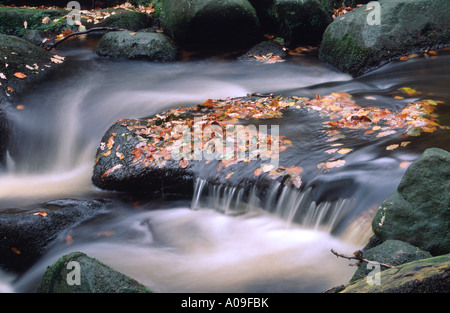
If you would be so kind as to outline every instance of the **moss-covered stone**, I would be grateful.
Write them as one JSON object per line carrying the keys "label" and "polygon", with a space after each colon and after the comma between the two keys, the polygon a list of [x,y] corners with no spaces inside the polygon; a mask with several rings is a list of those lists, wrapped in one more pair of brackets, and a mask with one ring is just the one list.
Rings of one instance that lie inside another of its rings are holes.
{"label": "moss-covered stone", "polygon": [[[8,66],[2,66],[1,72],[5,77],[0,79],[1,84],[0,89],[0,104],[7,100],[13,100],[15,96],[30,87],[31,84],[44,78],[46,74],[50,72],[50,70],[59,65],[50,61],[53,54],[40,48],[26,40],[18,37],[0,34],[0,57],[3,64],[8,64]],[[18,72],[25,74],[27,78],[19,78],[13,75]]]}
{"label": "moss-covered stone", "polygon": [[[47,269],[37,290],[38,293],[151,293],[152,291],[134,279],[120,273],[103,263],[80,252],[74,252],[63,256],[59,259]],[[79,268],[68,266],[68,262],[77,262]],[[76,281],[77,276],[72,276],[79,274],[79,282]],[[72,272],[80,270],[78,273]]]}
{"label": "moss-covered stone", "polygon": [[[396,266],[416,260],[433,257],[430,253],[413,246],[411,244],[397,240],[387,240],[381,244],[364,252],[364,258],[368,260],[391,265]],[[368,276],[373,269],[367,268],[367,263],[363,263],[358,268],[350,281],[351,283]],[[381,265],[380,269],[384,270],[388,268]]]}
{"label": "moss-covered stone", "polygon": [[339,292],[344,293],[446,293],[450,292],[450,254],[446,254],[441,256],[414,261],[383,271],[379,273],[379,284],[373,280],[361,279],[354,283],[349,285],[344,289]]}
{"label": "moss-covered stone", "polygon": [[405,241],[423,250],[428,251],[433,255],[448,254],[450,250],[450,235],[449,231],[450,225],[450,153],[444,150],[436,148],[432,148],[424,151],[422,155],[408,167],[395,193],[383,202],[372,222],[372,228],[376,236],[382,240],[395,239]]}
{"label": "moss-covered stone", "polygon": [[[69,25],[65,17],[68,13],[68,11],[64,10],[39,9],[29,8],[0,7],[0,33],[22,37],[30,30],[35,30],[48,31],[54,33],[58,33],[65,29],[77,30],[77,25]],[[49,18],[49,22],[43,24],[43,19],[47,17]],[[24,24],[26,21],[26,28]]]}
{"label": "moss-covered stone", "polygon": [[170,40],[162,34],[157,33],[145,32],[130,33],[129,31],[115,31],[103,35],[96,48],[96,53],[101,56],[110,57],[116,59],[144,60],[165,62],[174,61],[177,56],[177,50]]}
{"label": "moss-covered stone", "polygon": [[204,0],[181,1],[171,0],[164,0],[163,5],[162,24],[166,33],[170,35],[175,42],[188,47],[223,46],[250,46],[256,42],[260,35],[259,28],[259,21],[255,10],[247,0],[226,0],[222,1]]}
{"label": "moss-covered stone", "polygon": [[410,0],[380,0],[379,24],[372,24],[367,21],[376,11],[370,10],[364,5],[336,18],[325,30],[320,48],[319,55],[321,59],[343,71],[358,76],[392,61],[409,54],[450,45],[450,16],[446,13],[450,8],[450,2],[445,0],[437,0],[433,1],[423,0],[414,1]]}
{"label": "moss-covered stone", "polygon": [[125,29],[132,31],[136,31],[150,27],[152,24],[152,18],[148,14],[135,11],[126,10],[124,11],[120,11],[117,13],[108,17],[101,22],[95,25],[95,27],[115,27]]}

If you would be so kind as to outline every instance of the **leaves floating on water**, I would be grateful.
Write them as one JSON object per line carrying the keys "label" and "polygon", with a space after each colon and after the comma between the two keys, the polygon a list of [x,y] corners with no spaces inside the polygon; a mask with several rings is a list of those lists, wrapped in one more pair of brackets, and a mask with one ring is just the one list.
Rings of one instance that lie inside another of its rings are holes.
{"label": "leaves floating on water", "polygon": [[47,215],[47,213],[45,212],[38,212],[33,214],[34,215],[38,215],[44,217],[48,216]]}
{"label": "leaves floating on water", "polygon": [[388,146],[387,145],[386,150],[390,151],[395,149],[399,147],[399,145],[397,144],[393,144]]}

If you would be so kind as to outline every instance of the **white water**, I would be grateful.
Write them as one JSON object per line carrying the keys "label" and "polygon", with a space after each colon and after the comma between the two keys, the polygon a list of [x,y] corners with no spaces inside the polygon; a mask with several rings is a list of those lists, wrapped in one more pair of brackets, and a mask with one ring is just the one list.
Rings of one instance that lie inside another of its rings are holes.
{"label": "white water", "polygon": [[52,251],[15,285],[17,291],[26,291],[38,281],[46,267],[62,255],[71,251],[81,251],[106,263],[116,269],[136,279],[157,292],[319,292],[349,280],[354,271],[345,260],[338,259],[330,253],[330,248],[346,253],[351,253],[357,249],[355,245],[343,242],[324,232],[305,229],[294,225],[287,227],[285,221],[262,211],[256,211],[235,217],[228,216],[212,210],[193,210],[182,207],[137,214],[102,228],[115,234],[119,239],[109,240],[91,239],[90,243],[77,244],[77,234],[73,236],[74,244],[62,250],[58,249]]}
{"label": "white water", "polygon": [[[213,197],[205,198],[202,192],[212,187],[199,180],[191,207],[174,205],[164,209],[152,206],[142,212],[129,209],[128,213],[109,220],[99,221],[90,228],[74,229],[72,233],[73,243],[68,246],[63,239],[25,274],[13,282],[15,276],[0,272],[0,292],[33,292],[47,267],[62,255],[72,251],[82,251],[160,292],[318,292],[347,282],[354,271],[347,260],[338,259],[330,253],[331,248],[347,255],[362,247],[370,235],[370,219],[376,208],[370,208],[349,218],[347,214],[352,210],[355,201],[352,197],[318,203],[310,201],[308,192],[296,193],[286,189],[278,202],[269,201],[262,203],[255,197],[246,203],[240,201],[242,194],[240,190],[232,187],[212,190]],[[0,174],[0,201],[3,207],[67,197],[83,198],[85,194],[95,191],[102,196],[91,184],[90,179],[96,147],[107,128],[118,119],[147,116],[171,107],[198,104],[209,98],[220,98],[242,96],[252,92],[264,93],[303,87],[335,81],[350,81],[350,76],[335,73],[320,65],[274,64],[269,67],[258,65],[245,65],[233,62],[191,62],[162,65],[142,62],[112,62],[85,55],[71,64],[61,77],[43,85],[22,100],[26,110],[7,112],[15,123],[16,141],[20,157],[10,164],[9,172]],[[383,172],[377,172],[379,168],[385,168],[369,150],[368,157],[360,163],[372,165],[372,172],[367,170],[353,173],[355,177],[370,175],[376,189],[384,185],[382,197],[402,174],[397,170],[393,175],[394,179],[384,184]],[[330,234],[343,219],[348,219],[345,229],[336,236]],[[369,88],[363,84],[351,81],[348,88]],[[110,233],[111,237],[97,236],[104,232]],[[394,157],[383,159],[395,164]],[[358,199],[360,206],[366,206],[365,202]],[[368,199],[375,194],[366,193]]]}

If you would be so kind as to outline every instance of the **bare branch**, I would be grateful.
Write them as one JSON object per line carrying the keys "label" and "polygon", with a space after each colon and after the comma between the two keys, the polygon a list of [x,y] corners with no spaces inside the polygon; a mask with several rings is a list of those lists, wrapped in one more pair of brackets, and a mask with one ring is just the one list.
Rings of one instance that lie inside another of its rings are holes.
{"label": "bare branch", "polygon": [[353,256],[346,256],[338,253],[332,249],[331,248],[331,252],[338,257],[340,257],[351,260],[356,260],[360,262],[366,262],[366,263],[378,265],[383,266],[389,268],[394,268],[394,266],[388,264],[382,263],[377,262],[368,260],[364,258],[362,252],[359,250],[355,251]]}
{"label": "bare branch", "polygon": [[71,33],[60,40],[56,42],[52,45],[44,47],[44,49],[49,51],[50,50],[54,48],[59,44],[68,39],[74,36],[76,36],[86,34],[92,32],[97,32],[102,31],[106,32],[111,31],[122,31],[126,29],[107,27],[95,27],[84,31]]}

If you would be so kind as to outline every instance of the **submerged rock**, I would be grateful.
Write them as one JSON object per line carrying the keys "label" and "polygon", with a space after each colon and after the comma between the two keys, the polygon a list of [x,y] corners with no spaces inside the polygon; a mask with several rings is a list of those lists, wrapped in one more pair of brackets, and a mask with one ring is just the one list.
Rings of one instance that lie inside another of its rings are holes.
{"label": "submerged rock", "polygon": [[359,280],[354,283],[347,286],[342,290],[342,288],[336,289],[337,292],[346,293],[446,293],[450,292],[450,254],[446,254],[441,256],[423,259],[403,264],[390,269],[385,270],[379,273],[379,282],[370,280],[370,284],[365,278]]}
{"label": "submerged rock", "polygon": [[377,7],[370,10],[364,5],[336,18],[327,28],[324,34],[320,48],[319,55],[321,59],[342,71],[355,76],[359,76],[369,71],[408,54],[423,52],[427,50],[450,45],[450,18],[447,12],[450,10],[450,2],[446,0],[437,0],[433,1],[423,0],[414,1],[410,0],[382,0],[375,2],[380,4],[379,11]]}
{"label": "submerged rock", "polygon": [[73,200],[69,199],[65,200],[57,200],[34,206],[32,209],[2,209],[0,215],[0,252],[0,266],[13,271],[22,271],[26,269],[39,259],[55,241],[62,236],[63,240],[67,233],[65,232],[82,222],[108,211],[106,204],[101,201],[94,200],[90,201]]}
{"label": "submerged rock", "polygon": [[164,0],[161,20],[164,31],[178,44],[186,46],[233,46],[250,45],[256,41],[259,35],[259,21],[255,10],[247,0],[230,0],[224,1],[202,0],[183,1],[169,0]]}
{"label": "submerged rock", "polygon": [[245,54],[238,58],[242,61],[253,62],[260,62],[256,57],[265,56],[271,55],[269,56],[275,56],[281,59],[287,57],[287,52],[284,50],[282,45],[274,41],[268,40],[269,41],[264,41],[254,46]]}
{"label": "submerged rock", "polygon": [[383,202],[372,222],[372,228],[376,236],[384,241],[390,239],[402,240],[429,252],[434,256],[449,253],[450,249],[450,198],[450,153],[444,150],[436,148],[426,149],[418,159],[411,164],[405,173],[395,193]]}
{"label": "submerged rock", "polygon": [[177,50],[170,40],[162,34],[157,33],[145,32],[130,33],[130,31],[116,31],[104,34],[96,47],[96,53],[101,56],[110,57],[116,59],[145,60],[166,62],[175,60],[177,56]]}
{"label": "submerged rock", "polygon": [[152,291],[134,279],[127,276],[115,270],[103,263],[80,252],[74,252],[63,256],[59,259],[47,269],[37,290],[38,293],[151,293]]}

